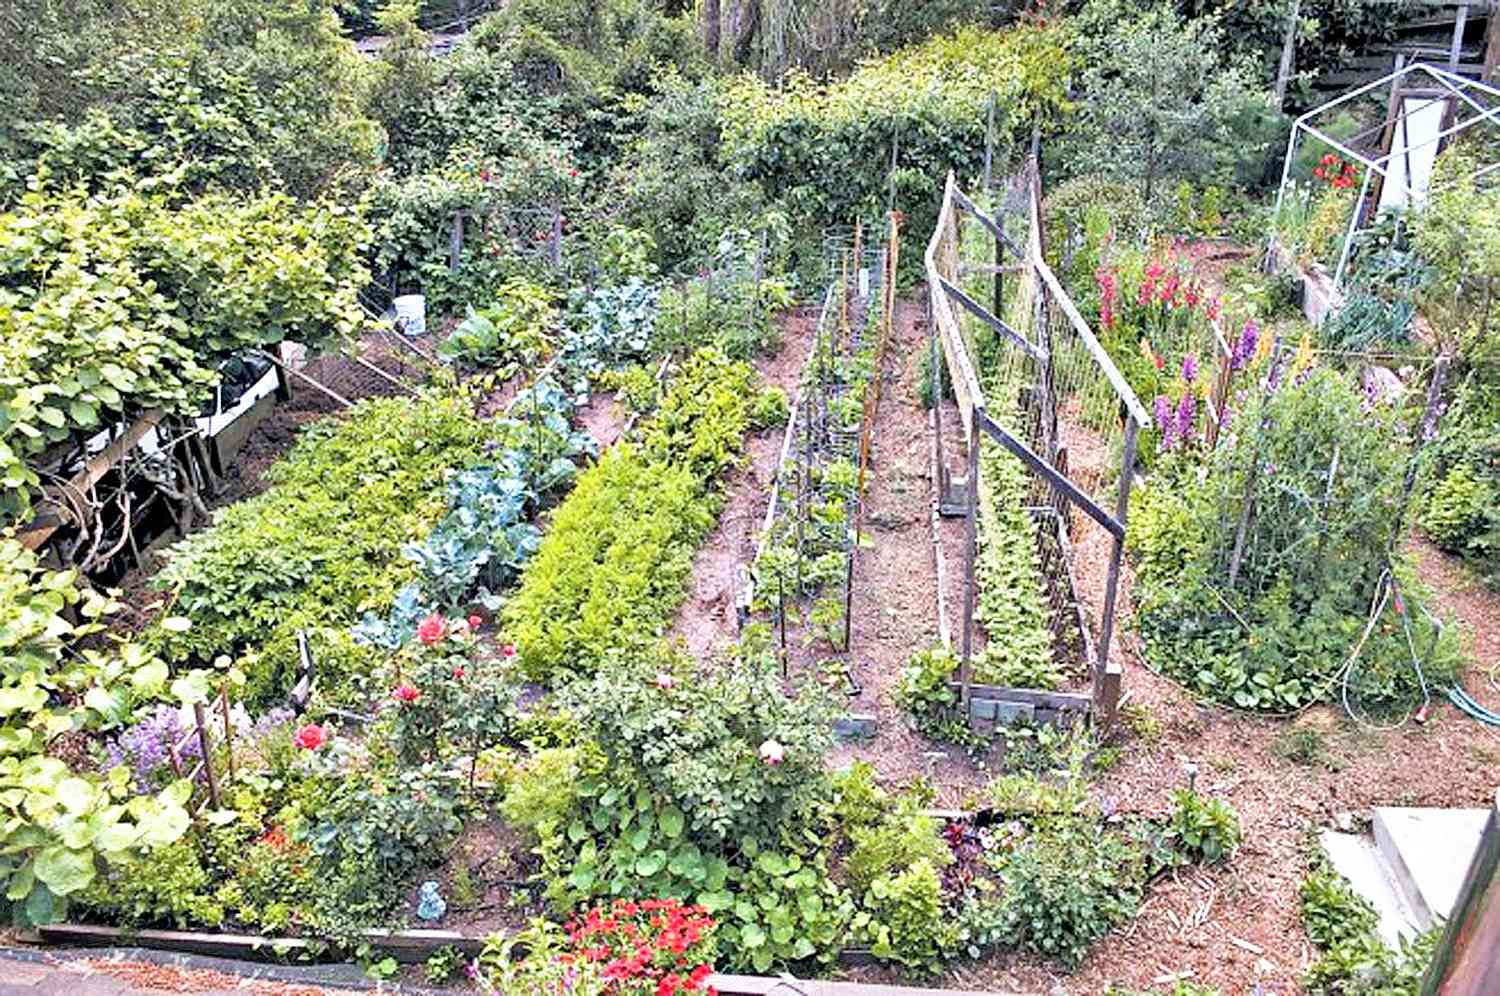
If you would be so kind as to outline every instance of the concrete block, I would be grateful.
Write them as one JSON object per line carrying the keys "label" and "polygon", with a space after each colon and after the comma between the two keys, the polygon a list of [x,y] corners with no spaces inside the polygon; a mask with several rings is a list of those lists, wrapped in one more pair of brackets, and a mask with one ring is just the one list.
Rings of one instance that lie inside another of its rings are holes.
{"label": "concrete block", "polygon": [[1484,809],[1458,809],[1378,807],[1373,810],[1373,834],[1376,845],[1424,928],[1451,914],[1490,813]]}
{"label": "concrete block", "polygon": [[878,729],[878,722],[876,716],[863,714],[853,714],[838,718],[834,724],[834,735],[841,739],[870,739],[876,736]]}
{"label": "concrete block", "polygon": [[1373,840],[1367,835],[1326,831],[1320,835],[1320,843],[1334,869],[1348,879],[1353,890],[1371,903],[1379,917],[1377,931],[1387,946],[1398,949],[1400,937],[1414,938],[1423,926],[1417,913],[1411,908],[1393,874],[1383,859]]}

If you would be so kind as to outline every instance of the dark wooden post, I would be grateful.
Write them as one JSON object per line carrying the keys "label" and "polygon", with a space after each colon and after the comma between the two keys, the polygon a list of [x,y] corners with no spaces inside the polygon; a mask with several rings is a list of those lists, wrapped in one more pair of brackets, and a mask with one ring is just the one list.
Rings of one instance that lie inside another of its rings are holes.
{"label": "dark wooden post", "polygon": [[1492,996],[1500,991],[1500,900],[1496,885],[1500,870],[1500,792],[1497,792],[1493,807],[1443,936],[1423,981],[1422,996]]}
{"label": "dark wooden post", "polygon": [[[1094,676],[1094,705],[1096,722],[1105,730],[1114,723],[1121,692],[1122,670],[1110,655],[1115,622],[1118,588],[1125,543],[1124,534],[1115,537],[1108,569]],[[1134,475],[1133,466],[1136,454],[1139,426],[1132,415],[1126,423],[1115,517],[1123,529],[1128,522],[1128,503]]]}

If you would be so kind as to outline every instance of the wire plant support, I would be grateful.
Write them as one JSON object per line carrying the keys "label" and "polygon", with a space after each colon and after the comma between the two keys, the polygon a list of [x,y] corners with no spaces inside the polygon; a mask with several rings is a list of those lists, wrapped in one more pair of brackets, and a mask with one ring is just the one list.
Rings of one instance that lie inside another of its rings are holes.
{"label": "wire plant support", "polygon": [[[940,214],[924,258],[929,294],[934,410],[934,502],[944,515],[964,517],[965,527],[957,692],[971,723],[978,725],[1020,719],[1066,723],[1088,713],[1104,728],[1112,724],[1121,696],[1121,665],[1111,655],[1137,434],[1150,418],[1081,315],[1043,256],[1040,182],[1034,157],[1009,185],[996,192],[999,210],[986,214],[948,174]],[[1054,655],[1067,668],[1082,665],[1088,676],[1087,693],[981,685],[974,680],[980,518],[997,513],[994,504],[1016,499],[988,496],[981,457],[983,445],[997,445],[1022,465],[1026,482],[1020,510],[1035,523],[1037,560],[1043,577]],[[1080,598],[1075,551],[1091,531],[1103,530],[1108,557],[1097,613]],[[955,402],[965,472],[958,478],[948,468],[941,411],[945,373]],[[939,630],[944,646],[953,646],[943,602],[945,565],[939,555]],[[976,345],[981,335],[993,345],[983,362]],[[942,552],[934,516],[935,548]]]}
{"label": "wire plant support", "polygon": [[[1339,247],[1332,280],[1334,289],[1343,288],[1356,232],[1384,209],[1421,206],[1428,196],[1437,155],[1455,140],[1478,127],[1493,137],[1500,126],[1500,89],[1426,62],[1405,62],[1405,55],[1397,55],[1394,71],[1308,111],[1295,120],[1288,142],[1273,218],[1279,221],[1296,191],[1297,178],[1292,175],[1298,147],[1307,142],[1319,142],[1358,167],[1362,177]],[[1385,119],[1343,139],[1333,135],[1325,126],[1332,112],[1384,90],[1390,91]],[[1500,170],[1500,162],[1490,162],[1471,172],[1466,179],[1478,181]],[[1274,229],[1271,238],[1271,258],[1273,262],[1290,248],[1281,244]]]}

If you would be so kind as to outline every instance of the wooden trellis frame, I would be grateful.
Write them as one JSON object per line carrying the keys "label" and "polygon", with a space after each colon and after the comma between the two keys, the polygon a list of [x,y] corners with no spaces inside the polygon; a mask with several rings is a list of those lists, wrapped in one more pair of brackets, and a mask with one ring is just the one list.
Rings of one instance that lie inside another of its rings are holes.
{"label": "wooden trellis frame", "polygon": [[[960,483],[948,474],[942,453],[941,391],[934,391],[933,444],[935,504],[941,511],[966,517],[959,681],[954,684],[966,713],[986,723],[1014,717],[1065,721],[1071,716],[1089,712],[1103,725],[1112,724],[1120,698],[1122,669],[1111,653],[1137,434],[1150,418],[1042,256],[1039,182],[1033,159],[1028,170],[1029,215],[1027,245],[1021,246],[962,193],[952,172],[947,177],[939,218],[925,254],[930,309],[934,380],[946,370],[952,385],[965,445],[966,475]],[[992,438],[1049,488],[1058,521],[1061,578],[1074,593],[1071,600],[1091,675],[1091,693],[1084,695],[974,685],[972,680],[981,434]],[[1115,509],[1105,509],[1070,477],[1057,441],[1055,400],[1051,395],[1051,344],[1045,318],[1051,312],[1059,314],[1117,398],[1124,416],[1123,449]],[[1043,371],[1035,397],[1042,426],[1039,449],[1028,445],[991,416],[958,314],[959,307],[989,328],[1010,348],[1019,350]],[[961,227],[967,220],[982,226],[995,245],[996,303],[1002,274],[1013,271],[1028,285],[1035,305],[1033,339],[1012,327],[960,288],[961,275],[967,268],[960,261]],[[1091,633],[1084,609],[1076,595],[1066,524],[1074,507],[1110,534],[1112,545],[1098,633]],[[945,645],[952,645],[942,601],[944,588],[941,548],[935,536],[939,565],[939,628]],[[1014,259],[1019,266],[1005,266],[1006,258]]]}

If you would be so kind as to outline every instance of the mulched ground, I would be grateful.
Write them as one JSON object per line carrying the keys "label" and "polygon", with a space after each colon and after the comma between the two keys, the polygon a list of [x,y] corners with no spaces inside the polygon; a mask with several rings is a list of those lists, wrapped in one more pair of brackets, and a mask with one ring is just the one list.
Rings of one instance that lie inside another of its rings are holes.
{"label": "mulched ground", "polygon": [[[735,597],[740,570],[747,571],[752,562],[775,480],[785,426],[750,433],[745,444],[745,461],[730,475],[725,492],[725,503],[715,530],[696,553],[688,596],[680,607],[669,634],[697,659],[708,659],[726,650],[738,637]],[[779,387],[786,392],[789,405],[795,401],[800,374],[816,336],[818,308],[798,308],[779,317],[783,343],[774,354],[753,361],[762,387]]]}

